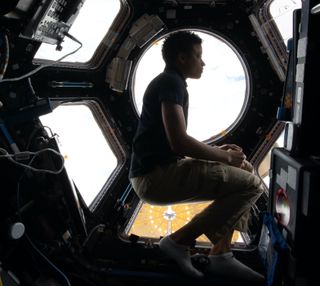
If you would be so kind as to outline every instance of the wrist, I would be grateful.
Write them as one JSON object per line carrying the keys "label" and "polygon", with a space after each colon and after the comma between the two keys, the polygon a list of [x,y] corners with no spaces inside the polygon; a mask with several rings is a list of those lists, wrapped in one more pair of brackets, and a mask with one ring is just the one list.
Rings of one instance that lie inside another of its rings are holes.
{"label": "wrist", "polygon": [[232,163],[232,155],[228,152],[230,149],[226,152],[227,154],[227,163],[230,164]]}

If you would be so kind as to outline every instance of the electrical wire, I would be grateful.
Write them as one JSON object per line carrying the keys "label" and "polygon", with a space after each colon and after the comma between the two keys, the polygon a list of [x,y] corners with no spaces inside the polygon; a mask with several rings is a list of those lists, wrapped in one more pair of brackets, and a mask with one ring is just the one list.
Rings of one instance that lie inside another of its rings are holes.
{"label": "electrical wire", "polygon": [[[25,236],[27,240],[32,247],[48,264],[56,271],[61,275],[66,282],[68,286],[71,286],[71,284],[67,276],[51,261],[49,259],[46,255],[42,253],[40,249],[34,244],[32,240],[26,232],[25,235]],[[20,205],[19,201],[20,197],[20,181],[22,180],[24,173],[20,178],[17,183],[17,203],[18,213],[21,221],[23,221],[21,216],[20,209]]]}
{"label": "electrical wire", "polygon": [[101,229],[103,231],[105,229],[105,225],[103,224],[99,224],[97,225],[91,229],[90,233],[88,235],[82,245],[85,246],[91,238],[94,233],[98,230]]}
{"label": "electrical wire", "polygon": [[7,68],[9,60],[9,51],[10,49],[9,42],[7,34],[4,34],[5,48],[5,54],[4,63],[1,71],[0,72],[0,81],[2,80]]}
{"label": "electrical wire", "polygon": [[[16,165],[23,167],[34,172],[41,173],[57,174],[61,173],[64,168],[64,158],[60,153],[53,149],[49,148],[48,148],[35,152],[26,151],[20,152],[13,154],[9,154],[5,149],[1,148],[0,149],[0,159],[2,158],[6,158]],[[58,156],[59,157],[61,161],[61,165],[59,169],[55,171],[55,170],[42,169],[36,168],[31,166],[31,164],[36,157],[40,154],[47,151],[51,152]],[[26,160],[30,159],[30,156],[33,156],[28,164],[26,164],[18,162],[18,160]]]}
{"label": "electrical wire", "polygon": [[29,237],[27,233],[25,233],[25,236],[28,241],[33,248],[49,265],[63,277],[66,282],[68,286],[71,286],[71,284],[69,280],[65,274],[51,261],[40,251],[32,241],[30,237]]}
{"label": "electrical wire", "polygon": [[1,79],[0,77],[0,84],[4,82],[12,82],[21,80],[29,77],[33,75],[38,72],[44,68],[52,66],[53,64],[61,61],[67,57],[75,53],[81,48],[82,48],[82,43],[77,39],[68,33],[65,33],[65,36],[69,37],[72,40],[76,42],[80,45],[78,48],[71,52],[63,56],[57,60],[52,63],[43,65],[41,65],[35,69],[19,77],[5,79]]}
{"label": "electrical wire", "polygon": [[[32,240],[26,232],[25,236],[27,240],[35,251],[48,263],[51,267],[61,275],[66,282],[68,286],[72,286],[67,276],[51,261],[49,259],[46,255],[42,253],[40,249],[34,244]],[[43,151],[52,151],[60,156],[61,159],[61,156],[64,163],[64,160],[62,156],[62,155],[53,149],[49,148],[48,148],[35,152],[22,152],[25,153],[34,153],[34,157],[30,160],[29,165],[23,164],[26,169],[37,170],[37,172],[50,173],[52,173],[57,174],[61,172],[64,166],[64,165],[57,171],[54,172],[50,170],[45,169],[41,170],[35,168],[31,166],[37,155],[38,155]],[[18,214],[20,218],[21,221],[23,221],[20,211],[20,183],[26,173],[24,171],[23,173],[20,177],[17,182],[17,206]],[[5,151],[7,153],[5,149],[0,148],[0,153],[1,151]],[[16,162],[11,158],[14,163],[16,164],[19,162]],[[0,155],[0,158],[4,156],[5,155]]]}
{"label": "electrical wire", "polygon": [[[13,163],[18,166],[24,167],[26,170],[30,170],[37,173],[42,173],[57,174],[61,173],[64,168],[64,157],[60,153],[53,149],[48,148],[35,152],[26,151],[22,152],[18,152],[14,154],[10,154],[4,149],[0,147],[0,159],[7,159]],[[63,56],[54,62],[54,63],[42,65],[31,71],[19,77],[6,79],[3,79],[9,60],[9,42],[7,34],[4,35],[6,52],[3,67],[0,72],[0,83],[7,82],[11,82],[18,81],[23,79],[28,78],[28,82],[34,94],[34,92],[30,78],[33,75],[44,68],[51,66],[55,63],[59,62],[71,55],[77,52],[82,47],[82,43],[74,37],[68,33],[65,33],[65,36],[78,43],[79,47],[73,51]],[[51,152],[58,156],[61,162],[61,167],[57,170],[40,169],[31,166],[32,162],[36,159],[35,158],[44,152]],[[39,250],[28,235],[29,234],[25,233],[25,237],[35,251],[57,272],[61,275],[66,282],[68,286],[72,286],[67,276]],[[20,177],[17,183],[17,206],[20,217],[21,217],[20,211],[20,183],[22,179],[25,174],[25,171]],[[28,164],[17,162],[20,160],[30,160]]]}

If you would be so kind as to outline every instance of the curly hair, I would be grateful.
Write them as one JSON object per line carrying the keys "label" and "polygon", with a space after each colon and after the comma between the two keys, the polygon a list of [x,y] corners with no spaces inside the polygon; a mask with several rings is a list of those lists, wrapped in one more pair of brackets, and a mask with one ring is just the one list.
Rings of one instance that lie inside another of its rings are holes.
{"label": "curly hair", "polygon": [[202,40],[199,36],[194,33],[190,31],[177,31],[179,32],[175,32],[168,35],[165,40],[162,47],[162,56],[167,66],[172,66],[174,65],[179,53],[185,53],[189,54],[192,50],[194,45],[197,44],[201,44]]}

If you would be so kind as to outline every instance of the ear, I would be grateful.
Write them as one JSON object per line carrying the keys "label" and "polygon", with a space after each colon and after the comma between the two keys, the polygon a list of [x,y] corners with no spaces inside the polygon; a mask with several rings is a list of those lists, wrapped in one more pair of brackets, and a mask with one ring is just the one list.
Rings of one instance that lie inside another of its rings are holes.
{"label": "ear", "polygon": [[177,59],[180,64],[184,64],[186,60],[186,58],[187,58],[185,53],[180,52],[178,55]]}

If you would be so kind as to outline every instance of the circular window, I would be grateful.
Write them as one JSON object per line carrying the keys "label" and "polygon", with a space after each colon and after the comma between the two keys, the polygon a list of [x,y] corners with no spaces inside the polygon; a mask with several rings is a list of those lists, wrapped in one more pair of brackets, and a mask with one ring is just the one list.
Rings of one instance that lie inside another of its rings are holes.
{"label": "circular window", "polygon": [[[189,94],[189,112],[187,132],[193,137],[201,141],[207,140],[213,137],[222,136],[229,132],[241,117],[248,101],[248,73],[243,61],[237,51],[232,46],[219,36],[198,31],[193,31],[202,38],[203,60],[205,64],[204,70],[201,79],[187,79],[188,90]],[[164,70],[165,65],[161,53],[163,39],[152,43],[140,59],[136,67],[135,74],[133,79],[134,87],[134,99],[138,114],[141,114],[142,104],[142,98],[147,86],[151,80]]]}

